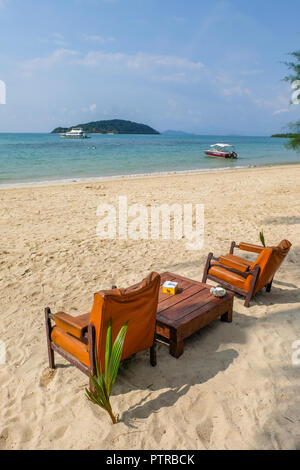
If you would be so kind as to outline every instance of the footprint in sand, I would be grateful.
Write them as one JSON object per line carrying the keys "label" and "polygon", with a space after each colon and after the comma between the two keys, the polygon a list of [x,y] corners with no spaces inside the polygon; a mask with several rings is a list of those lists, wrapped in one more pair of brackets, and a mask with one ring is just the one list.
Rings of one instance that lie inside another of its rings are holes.
{"label": "footprint in sand", "polygon": [[211,419],[207,418],[206,420],[196,427],[196,431],[198,436],[206,448],[209,448],[211,442],[211,438],[213,431],[213,423]]}
{"label": "footprint in sand", "polygon": [[40,386],[43,387],[47,387],[47,386],[53,379],[56,373],[56,370],[53,370],[49,368],[48,368],[44,370],[40,379]]}

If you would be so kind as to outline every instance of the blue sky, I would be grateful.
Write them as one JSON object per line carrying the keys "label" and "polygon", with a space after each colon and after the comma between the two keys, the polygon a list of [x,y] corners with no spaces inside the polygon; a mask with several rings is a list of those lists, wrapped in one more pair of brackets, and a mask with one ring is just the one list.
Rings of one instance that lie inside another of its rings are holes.
{"label": "blue sky", "polygon": [[68,126],[94,120],[120,118],[146,123],[161,131],[168,129],[178,129],[204,134],[266,135],[281,130],[285,124],[299,118],[300,105],[289,106],[292,91],[290,85],[281,81],[287,70],[282,61],[289,59],[287,53],[300,48],[300,4],[299,0],[218,0],[0,0],[0,79],[7,84],[7,104],[0,106],[0,132],[47,132],[57,126]]}

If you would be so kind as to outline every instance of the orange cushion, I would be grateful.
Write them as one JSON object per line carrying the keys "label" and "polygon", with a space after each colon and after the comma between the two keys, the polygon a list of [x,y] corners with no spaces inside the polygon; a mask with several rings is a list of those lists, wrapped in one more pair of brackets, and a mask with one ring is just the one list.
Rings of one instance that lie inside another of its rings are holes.
{"label": "orange cushion", "polygon": [[232,254],[228,254],[223,257],[233,261],[244,265],[250,267],[250,266],[252,263],[252,261],[248,260],[238,256]]}
{"label": "orange cushion", "polygon": [[237,270],[244,273],[248,270],[250,264],[249,262],[249,266],[242,258],[238,259],[238,257],[235,257],[231,255],[227,255],[225,256],[221,256],[218,261],[221,264]]}
{"label": "orange cushion", "polygon": [[265,247],[257,245],[246,243],[240,243],[239,248],[241,250],[260,254],[264,248]]}
{"label": "orange cushion", "polygon": [[58,327],[54,327],[51,334],[51,339],[55,344],[63,349],[75,357],[86,366],[90,367],[89,352],[88,346],[74,337],[73,337],[67,333],[62,329]]}
{"label": "orange cushion", "polygon": [[227,283],[231,284],[241,289],[245,290],[246,288],[246,280],[244,277],[229,271],[222,267],[221,266],[213,265],[209,270],[208,274],[217,278],[218,279],[222,280]]}
{"label": "orange cushion", "polygon": [[86,314],[75,317],[72,316],[63,312],[59,312],[54,315],[55,322],[58,327],[64,330],[79,339],[82,339],[88,327],[90,314]]}

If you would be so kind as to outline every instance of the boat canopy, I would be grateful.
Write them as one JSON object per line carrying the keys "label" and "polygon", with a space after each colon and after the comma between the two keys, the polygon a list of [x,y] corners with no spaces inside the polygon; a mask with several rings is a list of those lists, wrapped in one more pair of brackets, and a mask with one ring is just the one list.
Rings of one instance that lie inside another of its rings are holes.
{"label": "boat canopy", "polygon": [[232,145],[228,144],[221,143],[217,143],[217,144],[212,145],[209,147],[222,147],[220,148],[232,147]]}

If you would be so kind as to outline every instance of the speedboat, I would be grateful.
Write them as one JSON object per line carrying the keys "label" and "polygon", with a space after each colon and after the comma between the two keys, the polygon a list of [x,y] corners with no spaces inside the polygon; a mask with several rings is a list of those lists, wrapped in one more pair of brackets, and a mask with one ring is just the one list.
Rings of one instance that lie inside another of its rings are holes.
{"label": "speedboat", "polygon": [[238,154],[236,153],[235,148],[233,145],[221,143],[220,143],[215,144],[210,146],[210,150],[206,150],[204,151],[206,155],[212,157],[216,157],[228,159],[236,159],[238,158]]}
{"label": "speedboat", "polygon": [[72,130],[61,135],[62,138],[67,138],[80,139],[84,139],[88,138],[87,134],[84,132],[82,128],[76,128],[78,129],[73,128]]}

